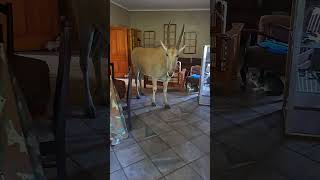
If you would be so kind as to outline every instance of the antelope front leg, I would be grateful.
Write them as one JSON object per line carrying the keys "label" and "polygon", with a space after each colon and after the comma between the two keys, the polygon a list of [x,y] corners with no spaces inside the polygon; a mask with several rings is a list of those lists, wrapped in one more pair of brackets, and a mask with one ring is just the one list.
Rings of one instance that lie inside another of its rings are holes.
{"label": "antelope front leg", "polygon": [[167,97],[167,92],[168,82],[170,81],[164,81],[163,84],[163,89],[164,101],[164,105],[166,106],[163,106],[167,109],[170,109],[170,105],[168,104]]}
{"label": "antelope front leg", "polygon": [[96,116],[96,111],[93,102],[90,90],[89,80],[88,69],[89,57],[89,53],[91,48],[93,36],[93,32],[92,30],[90,31],[81,31],[80,36],[80,43],[81,47],[80,52],[80,65],[83,76],[85,89],[84,88],[85,98],[85,104],[86,112],[90,119],[91,118],[95,118]]}
{"label": "antelope front leg", "polygon": [[152,78],[153,93],[152,102],[152,106],[156,106],[155,100],[155,96],[157,89],[157,79]]}

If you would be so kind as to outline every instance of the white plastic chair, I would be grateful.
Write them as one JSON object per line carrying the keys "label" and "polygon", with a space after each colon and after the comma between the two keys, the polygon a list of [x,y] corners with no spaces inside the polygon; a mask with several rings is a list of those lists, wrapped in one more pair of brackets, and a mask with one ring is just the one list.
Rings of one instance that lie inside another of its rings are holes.
{"label": "white plastic chair", "polygon": [[310,19],[309,17],[309,22],[307,28],[307,32],[315,33],[319,33],[320,23],[320,8],[316,7],[315,7],[312,12]]}

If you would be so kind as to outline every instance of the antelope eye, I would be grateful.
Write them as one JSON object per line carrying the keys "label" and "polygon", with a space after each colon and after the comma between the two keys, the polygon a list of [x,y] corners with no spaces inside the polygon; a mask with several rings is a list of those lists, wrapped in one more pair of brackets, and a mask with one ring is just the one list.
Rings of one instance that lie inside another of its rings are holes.
{"label": "antelope eye", "polygon": [[178,58],[179,56],[180,55],[175,56]]}
{"label": "antelope eye", "polygon": [[165,55],[168,56],[168,54]]}

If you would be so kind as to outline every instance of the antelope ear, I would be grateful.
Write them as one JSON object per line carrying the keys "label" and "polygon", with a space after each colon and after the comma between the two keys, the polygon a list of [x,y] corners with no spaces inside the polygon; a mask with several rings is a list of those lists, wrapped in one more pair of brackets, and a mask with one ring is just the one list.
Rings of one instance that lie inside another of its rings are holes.
{"label": "antelope ear", "polygon": [[179,49],[179,53],[180,53],[185,49],[187,45],[184,45],[183,47]]}
{"label": "antelope ear", "polygon": [[160,41],[161,45],[164,50],[167,51],[167,47],[165,46],[161,40]]}

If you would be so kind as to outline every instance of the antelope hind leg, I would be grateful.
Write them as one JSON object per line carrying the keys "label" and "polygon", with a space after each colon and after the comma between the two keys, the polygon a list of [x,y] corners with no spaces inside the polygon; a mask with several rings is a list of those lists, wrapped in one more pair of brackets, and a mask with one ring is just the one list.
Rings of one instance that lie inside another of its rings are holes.
{"label": "antelope hind leg", "polygon": [[138,70],[135,75],[136,87],[137,97],[136,95],[137,99],[140,99],[139,85],[139,81],[138,83],[139,79],[139,74],[140,74]]}
{"label": "antelope hind leg", "polygon": [[169,104],[168,105],[167,97],[167,93],[168,81],[164,81],[163,84],[163,88],[164,102],[164,108],[166,109],[170,109],[171,108]]}
{"label": "antelope hind leg", "polygon": [[80,30],[80,34],[79,32],[80,38],[80,48],[81,46],[80,53],[80,65],[83,76],[84,82],[84,90],[85,106],[85,110],[89,118],[95,118],[96,116],[96,111],[93,102],[90,90],[89,80],[88,69],[89,57],[89,53],[91,48],[93,36],[93,32],[91,28],[90,29],[84,30]]}
{"label": "antelope hind leg", "polygon": [[139,88],[141,97],[142,96],[144,96],[144,94],[142,90],[143,89],[142,82],[142,76],[143,76],[140,72],[139,74],[139,83],[140,87]]}
{"label": "antelope hind leg", "polygon": [[152,78],[153,93],[152,100],[152,106],[156,106],[155,100],[155,96],[157,89],[157,79]]}

